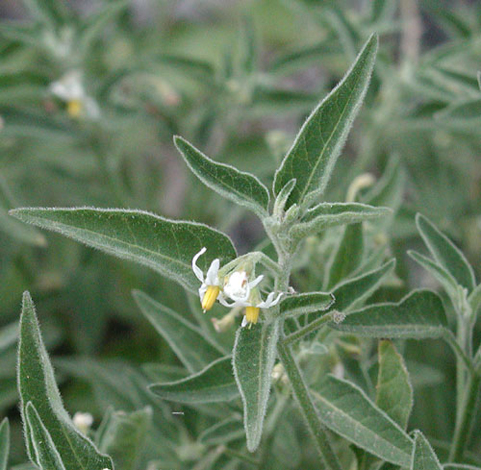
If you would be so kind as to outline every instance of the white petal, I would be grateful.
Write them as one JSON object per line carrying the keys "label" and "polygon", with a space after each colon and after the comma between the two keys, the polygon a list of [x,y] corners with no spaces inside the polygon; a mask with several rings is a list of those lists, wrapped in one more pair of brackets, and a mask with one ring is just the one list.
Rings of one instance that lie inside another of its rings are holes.
{"label": "white petal", "polygon": [[244,316],[241,324],[241,327],[244,327],[248,325],[248,322],[246,316]]}
{"label": "white petal", "polygon": [[284,293],[279,294],[275,300],[274,297],[276,294],[275,292],[271,292],[268,296],[266,300],[258,304],[257,307],[260,308],[266,309],[275,306],[279,301],[283,294]]}
{"label": "white petal", "polygon": [[193,257],[192,262],[192,268],[194,272],[194,273],[199,281],[204,282],[204,276],[202,270],[197,266],[197,262],[198,258],[206,252],[206,248],[204,247]]}
{"label": "white petal", "polygon": [[220,260],[218,259],[214,259],[211,264],[207,272],[205,280],[206,284],[211,285],[217,286],[219,285],[218,272],[220,265]]}
{"label": "white petal", "polygon": [[255,287],[262,281],[264,277],[263,275],[259,275],[254,281],[249,282],[249,288],[251,289]]}

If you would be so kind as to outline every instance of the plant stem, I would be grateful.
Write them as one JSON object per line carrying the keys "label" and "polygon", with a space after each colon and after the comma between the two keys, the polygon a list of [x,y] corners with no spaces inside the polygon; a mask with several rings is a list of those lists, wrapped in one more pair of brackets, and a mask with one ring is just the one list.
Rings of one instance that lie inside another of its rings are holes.
{"label": "plant stem", "polygon": [[328,470],[342,470],[339,462],[333,450],[325,429],[320,420],[304,380],[292,354],[290,347],[281,339],[278,343],[278,353],[290,382],[295,396],[300,406],[303,416],[314,439],[318,450]]}
{"label": "plant stem", "polygon": [[325,324],[331,321],[332,317],[331,313],[327,313],[313,321],[307,325],[292,333],[285,337],[283,341],[286,346],[296,342],[301,339],[306,335],[316,330]]}
{"label": "plant stem", "polygon": [[465,392],[456,424],[453,442],[450,453],[449,460],[451,462],[457,462],[462,460],[465,448],[468,442],[469,435],[474,417],[477,411],[476,406],[481,379],[479,375],[475,374],[470,376],[465,388]]}

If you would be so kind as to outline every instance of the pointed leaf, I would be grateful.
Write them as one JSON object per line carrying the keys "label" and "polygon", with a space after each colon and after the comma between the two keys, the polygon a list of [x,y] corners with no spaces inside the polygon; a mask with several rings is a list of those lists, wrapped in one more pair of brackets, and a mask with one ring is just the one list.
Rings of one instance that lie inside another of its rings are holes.
{"label": "pointed leaf", "polygon": [[410,462],[413,444],[408,435],[386,414],[372,402],[362,390],[353,383],[328,375],[312,393],[322,421],[327,427],[362,448],[384,460],[405,467],[409,466]]}
{"label": "pointed leaf", "polygon": [[233,364],[235,377],[242,399],[244,410],[244,424],[247,441],[247,447],[250,452],[254,452],[259,445],[262,435],[263,426],[271,385],[271,375],[276,355],[276,347],[279,334],[279,321],[274,321],[270,323],[261,323],[254,325],[250,328],[238,328],[233,353]]}
{"label": "pointed leaf", "polygon": [[287,296],[282,299],[280,305],[280,315],[285,316],[296,316],[300,315],[320,312],[329,309],[335,302],[334,294],[322,292],[309,292],[311,293],[298,294]]}
{"label": "pointed leaf", "polygon": [[242,172],[231,166],[226,164],[213,161],[193,146],[183,138],[176,136],[174,139],[175,145],[194,174],[206,185],[223,196],[240,205],[244,206],[257,213],[266,216],[269,203],[269,194],[267,189],[255,176],[245,172]]}
{"label": "pointed leaf", "polygon": [[333,328],[352,333],[365,337],[396,338],[412,339],[435,338],[443,336],[447,323],[445,312],[441,299],[434,292],[426,290],[416,290],[405,297],[398,303],[386,303],[368,306],[360,310],[350,313],[341,324],[330,324]]}
{"label": "pointed leaf", "polygon": [[215,361],[199,372],[181,380],[173,382],[154,384],[149,387],[152,392],[161,398],[182,403],[207,403],[231,400],[239,395],[239,391],[236,384],[232,369],[232,358],[229,356]]}
{"label": "pointed leaf", "polygon": [[193,325],[172,310],[155,301],[143,292],[139,291],[133,291],[133,297],[142,312],[154,327],[170,345],[172,349],[187,368],[192,372],[204,369],[204,367],[220,357],[222,352],[205,337],[201,329]]}
{"label": "pointed leaf", "polygon": [[415,439],[413,452],[411,465],[409,470],[442,470],[442,467],[434,451],[428,441],[420,431],[415,431],[414,434]]}
{"label": "pointed leaf", "polygon": [[320,232],[329,228],[342,225],[353,224],[386,216],[393,212],[389,208],[383,207],[376,207],[359,203],[321,203],[306,212],[300,223],[292,227],[289,233],[293,238],[303,238]]}
{"label": "pointed leaf", "polygon": [[409,374],[402,357],[397,351],[393,343],[387,339],[379,342],[379,369],[378,380],[376,390],[376,403],[379,408],[386,412],[386,414],[404,429],[406,429],[413,404],[413,389],[409,378]]}
{"label": "pointed leaf", "polygon": [[362,224],[353,224],[345,227],[342,237],[332,260],[329,271],[329,275],[327,287],[329,290],[343,280],[349,277],[350,274],[358,268],[362,261],[364,250],[364,241]]}
{"label": "pointed leaf", "polygon": [[415,220],[419,231],[424,241],[434,258],[445,270],[449,272],[458,283],[470,291],[473,290],[476,284],[473,269],[461,251],[431,222],[425,217],[418,213]]}
{"label": "pointed leaf", "polygon": [[347,312],[363,301],[377,289],[386,276],[392,272],[396,263],[395,259],[392,259],[382,266],[374,270],[370,271],[355,278],[347,281],[339,285],[332,293],[335,298],[335,302],[332,308],[342,312]]}
{"label": "pointed leaf", "polygon": [[408,251],[408,255],[431,274],[435,279],[437,279],[446,290],[446,291],[450,296],[453,300],[458,294],[458,285],[456,281],[450,273],[445,269],[434,261],[427,257],[416,252],[412,251]]}
{"label": "pointed leaf", "polygon": [[152,418],[152,411],[150,407],[145,408],[131,413],[126,413],[123,411],[113,411],[111,408],[107,413],[99,428],[97,439],[99,450],[111,456],[117,469],[124,470],[133,470],[137,468],[137,464],[151,424]]}
{"label": "pointed leaf", "polygon": [[81,470],[100,470],[113,468],[110,458],[98,452],[94,444],[75,427],[63,406],[61,398],[55,380],[53,369],[41,336],[33,303],[29,293],[25,291],[20,324],[20,335],[18,361],[18,384],[21,400],[21,408],[24,424],[27,443],[27,448],[30,458],[35,461],[38,451],[33,440],[33,435],[37,432],[43,432],[40,428],[32,431],[30,427],[26,408],[28,403],[37,411],[39,419],[49,434],[63,465],[66,469],[75,468]]}
{"label": "pointed leaf", "polygon": [[289,199],[291,204],[301,202],[309,194],[315,192],[320,196],[327,185],[335,163],[343,146],[350,128],[366,93],[374,64],[377,50],[377,36],[373,35],[366,44],[353,65],[339,84],[317,107],[309,117],[297,136],[293,145],[276,173],[274,185],[276,195],[291,179],[296,178],[297,183]]}
{"label": "pointed leaf", "polygon": [[32,441],[35,453],[34,462],[43,470],[66,470],[63,464],[60,456],[50,435],[41,420],[37,412],[31,402],[28,402],[26,408],[26,419],[30,433],[30,437]]}
{"label": "pointed leaf", "polygon": [[7,418],[4,418],[0,425],[0,470],[7,470],[7,466],[10,446],[10,433],[9,422]]}
{"label": "pointed leaf", "polygon": [[56,232],[116,256],[143,264],[180,283],[189,290],[196,292],[199,286],[199,282],[192,271],[191,264],[193,256],[204,247],[209,248],[199,261],[206,269],[215,258],[220,258],[221,263],[232,260],[236,255],[235,249],[227,236],[203,224],[169,220],[144,211],[88,208],[69,208],[65,209],[55,208],[24,208],[10,211],[10,214],[25,222]]}

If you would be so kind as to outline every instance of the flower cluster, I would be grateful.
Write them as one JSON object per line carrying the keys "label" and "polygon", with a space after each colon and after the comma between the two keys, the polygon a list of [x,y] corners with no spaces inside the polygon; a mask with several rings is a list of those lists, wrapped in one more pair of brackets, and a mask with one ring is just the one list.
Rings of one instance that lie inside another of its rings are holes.
{"label": "flower cluster", "polygon": [[219,259],[213,260],[205,276],[202,270],[197,266],[197,262],[200,256],[206,252],[205,246],[193,257],[192,264],[192,268],[201,285],[198,291],[203,311],[211,309],[217,299],[223,305],[230,308],[237,307],[245,308],[245,315],[241,326],[257,323],[260,311],[260,309],[266,309],[275,306],[280,300],[282,293],[277,294],[274,292],[269,293],[266,300],[262,301],[260,293],[257,287],[264,277],[262,274],[250,281],[248,273],[244,270],[238,270],[233,272],[220,281],[219,274],[220,263]]}

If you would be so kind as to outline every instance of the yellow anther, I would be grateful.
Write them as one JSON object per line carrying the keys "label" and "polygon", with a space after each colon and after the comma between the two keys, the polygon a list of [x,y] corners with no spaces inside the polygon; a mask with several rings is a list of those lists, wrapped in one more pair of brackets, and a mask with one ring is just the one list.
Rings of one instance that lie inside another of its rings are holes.
{"label": "yellow anther", "polygon": [[260,310],[258,307],[249,306],[245,308],[245,313],[246,321],[250,324],[256,324],[258,320]]}
{"label": "yellow anther", "polygon": [[218,296],[220,291],[220,287],[219,286],[209,285],[203,297],[201,305],[204,312],[211,309],[213,306]]}
{"label": "yellow anther", "polygon": [[73,100],[68,101],[67,107],[67,111],[69,115],[73,118],[78,118],[80,115],[82,111],[83,106],[81,100],[75,99]]}

